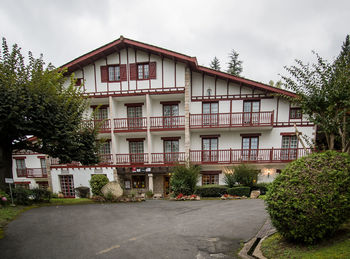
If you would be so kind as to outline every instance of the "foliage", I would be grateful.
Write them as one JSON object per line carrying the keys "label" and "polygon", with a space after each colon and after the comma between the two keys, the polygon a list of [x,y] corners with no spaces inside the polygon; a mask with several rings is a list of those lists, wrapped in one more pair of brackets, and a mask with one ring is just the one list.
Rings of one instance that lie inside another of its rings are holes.
{"label": "foliage", "polygon": [[106,200],[106,201],[111,202],[115,202],[116,200],[116,198],[111,191],[108,191],[106,195],[104,196]]}
{"label": "foliage", "polygon": [[227,186],[219,185],[204,185],[202,186],[198,186],[196,192],[196,194],[200,196],[201,197],[220,197],[225,194],[227,194]]}
{"label": "foliage", "polygon": [[4,191],[0,190],[0,205],[3,205],[4,206],[8,204],[10,200],[10,196]]}
{"label": "foliage", "polygon": [[91,180],[89,181],[93,195],[99,196],[103,196],[102,192],[101,191],[102,187],[108,183],[109,181],[109,180],[106,175],[102,175],[102,174],[99,175],[95,174],[97,175],[92,175]]}
{"label": "foliage", "polygon": [[[11,177],[11,154],[14,149],[29,150],[59,158],[62,163],[68,163],[72,161],[78,161],[86,165],[98,162],[97,152],[99,145],[95,142],[97,133],[95,128],[87,127],[82,123],[87,100],[83,98],[80,88],[75,86],[75,81],[72,74],[70,84],[65,86],[66,77],[64,76],[65,70],[54,68],[50,63],[46,68],[42,55],[35,59],[30,51],[27,66],[19,48],[15,43],[11,51],[4,38],[0,55],[0,150],[3,154],[0,170],[0,184],[4,184],[4,177]],[[27,136],[35,136],[37,141],[28,141]]]}
{"label": "foliage", "polygon": [[50,202],[51,196],[51,192],[48,190],[37,188],[30,190],[32,197],[33,195],[33,200],[35,203]]}
{"label": "foliage", "polygon": [[329,149],[334,149],[335,140],[339,138],[341,143],[342,151],[347,153],[350,149],[350,139],[349,135],[350,119],[349,115],[350,107],[350,41],[348,35],[342,47],[342,49],[335,61],[330,63],[314,52],[318,61],[313,64],[305,64],[300,60],[296,60],[296,65],[289,67],[284,67],[290,76],[282,76],[284,86],[298,95],[298,98],[291,100],[298,103],[302,109],[304,114],[308,116],[310,121],[318,125],[320,130],[325,134],[327,145]]}
{"label": "foliage", "polygon": [[106,198],[102,196],[98,195],[94,195],[91,199],[94,201],[99,202],[105,202],[106,200]]}
{"label": "foliage", "polygon": [[254,166],[246,164],[239,164],[241,165],[234,166],[232,167],[233,175],[235,182],[245,186],[249,186],[251,187],[256,183],[259,172]]}
{"label": "foliage", "polygon": [[244,196],[249,197],[250,195],[250,187],[246,187],[242,186],[241,187],[237,187],[229,188],[227,191],[228,194],[235,196]]}
{"label": "foliage", "polygon": [[224,181],[226,185],[230,188],[234,187],[236,184],[236,178],[234,174],[232,173],[224,173]]}
{"label": "foliage", "polygon": [[229,57],[228,68],[227,73],[228,73],[235,76],[240,76],[243,70],[242,65],[243,61],[239,60],[238,58],[239,54],[233,48],[230,54],[229,52]]}
{"label": "foliage", "polygon": [[199,178],[200,171],[200,167],[196,165],[190,165],[187,167],[183,165],[179,165],[175,167],[174,166],[170,180],[171,191],[172,190],[176,196],[181,193],[185,195],[190,195],[194,193],[196,188],[197,183]]}
{"label": "foliage", "polygon": [[220,71],[221,69],[220,63],[219,59],[215,56],[211,62],[210,64],[210,68],[216,70]]}
{"label": "foliage", "polygon": [[350,215],[350,155],[345,153],[340,153],[333,151],[329,151],[322,153],[315,153],[297,160],[289,164],[275,180],[269,188],[266,199],[270,216],[273,224],[280,233],[286,238],[295,241],[306,243],[313,243],[334,233],[344,221],[348,219]]}
{"label": "foliage", "polygon": [[75,188],[76,193],[77,192],[78,197],[83,198],[89,198],[90,196],[90,188],[85,186],[82,186]]}
{"label": "foliage", "polygon": [[13,192],[14,203],[18,205],[30,205],[34,202],[33,201],[32,195],[33,195],[32,191],[24,188],[18,187],[20,188],[15,188],[12,190]]}
{"label": "foliage", "polygon": [[258,184],[253,184],[255,185],[251,187],[251,191],[254,190],[260,190],[260,194],[263,195],[265,195],[267,193],[268,189],[271,184],[272,183],[256,183]]}
{"label": "foliage", "polygon": [[152,190],[148,190],[145,194],[147,198],[152,198],[153,196],[154,195]]}

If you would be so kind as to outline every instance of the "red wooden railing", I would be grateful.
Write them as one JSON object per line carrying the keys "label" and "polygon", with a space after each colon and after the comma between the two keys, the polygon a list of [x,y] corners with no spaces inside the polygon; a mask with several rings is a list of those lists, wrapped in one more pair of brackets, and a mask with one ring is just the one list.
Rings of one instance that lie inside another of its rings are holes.
{"label": "red wooden railing", "polygon": [[273,111],[269,112],[251,112],[227,113],[205,114],[190,114],[190,128],[207,128],[228,127],[246,127],[269,126],[273,126],[273,121],[274,113]]}
{"label": "red wooden railing", "polygon": [[310,149],[305,150],[301,148],[295,149],[271,149],[237,149],[215,150],[190,150],[190,161],[194,163],[222,163],[226,164],[246,162],[260,163],[261,162],[286,162],[291,161],[309,154],[313,151]]}
{"label": "red wooden railing", "polygon": [[112,154],[101,154],[99,155],[100,163],[101,164],[113,164],[113,161]]}
{"label": "red wooden railing", "polygon": [[147,126],[147,118],[145,117],[140,117],[136,118],[120,118],[114,119],[114,124],[115,130],[126,130],[130,131],[135,130],[146,130]]}
{"label": "red wooden railing", "polygon": [[26,177],[29,178],[47,178],[47,169],[45,168],[27,168],[26,171]]}
{"label": "red wooden railing", "polygon": [[167,117],[162,116],[158,117],[152,117],[150,118],[151,124],[151,129],[171,129],[184,128],[185,124],[185,117],[183,116],[177,116]]}
{"label": "red wooden railing", "polygon": [[148,154],[146,153],[136,153],[132,154],[128,153],[130,154],[116,154],[116,164],[139,164],[148,163]]}
{"label": "red wooden railing", "polygon": [[26,177],[26,172],[27,168],[16,168],[16,171],[17,177]]}
{"label": "red wooden railing", "polygon": [[110,119],[106,119],[104,120],[87,120],[83,121],[84,124],[89,126],[91,127],[98,126],[100,128],[100,132],[104,132],[112,130],[111,129]]}
{"label": "red wooden railing", "polygon": [[152,163],[162,163],[166,164],[171,163],[185,162],[185,152],[173,152],[169,153],[152,153],[151,155],[152,159]]}

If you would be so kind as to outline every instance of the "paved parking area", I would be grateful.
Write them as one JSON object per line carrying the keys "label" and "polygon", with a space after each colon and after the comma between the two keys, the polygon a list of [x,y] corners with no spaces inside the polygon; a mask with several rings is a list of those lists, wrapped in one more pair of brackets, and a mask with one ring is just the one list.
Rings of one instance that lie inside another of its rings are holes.
{"label": "paved parking area", "polygon": [[5,238],[0,240],[0,258],[119,258],[123,259],[136,258],[177,258],[181,259],[194,258],[233,258],[242,241],[248,240],[256,234],[264,223],[267,217],[263,200],[248,200],[222,201],[217,200],[195,201],[182,201],[178,202],[170,201],[154,200],[138,203],[96,204],[44,207],[27,211],[10,223],[5,231]]}

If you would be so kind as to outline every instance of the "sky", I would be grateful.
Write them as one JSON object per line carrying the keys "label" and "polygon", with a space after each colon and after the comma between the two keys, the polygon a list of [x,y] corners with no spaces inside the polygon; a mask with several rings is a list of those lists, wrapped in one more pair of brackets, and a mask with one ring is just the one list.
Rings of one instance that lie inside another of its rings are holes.
{"label": "sky", "polygon": [[349,22],[350,12],[350,1],[346,0],[228,0],[178,0],[174,1],[162,0],[128,0],[124,1],[113,0],[0,0],[0,37],[5,37],[10,45],[17,43],[22,49],[24,54],[31,50],[37,58],[42,53],[46,62],[50,62],[57,67],[71,60],[118,38],[121,36],[196,57],[200,65],[209,66],[210,61],[216,56],[220,60],[222,71],[227,69],[228,55],[233,49],[239,53],[239,59],[243,61],[243,77],[266,83],[279,80],[281,75],[288,75],[283,66],[292,66],[297,58],[307,63],[316,61],[312,49],[330,61],[338,55],[342,44],[350,30]]}

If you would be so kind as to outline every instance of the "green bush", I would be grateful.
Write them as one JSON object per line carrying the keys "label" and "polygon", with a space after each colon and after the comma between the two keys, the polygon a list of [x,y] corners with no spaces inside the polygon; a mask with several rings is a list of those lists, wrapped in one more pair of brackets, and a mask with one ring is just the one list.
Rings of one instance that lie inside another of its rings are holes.
{"label": "green bush", "polygon": [[236,178],[234,174],[232,173],[225,173],[224,176],[224,181],[229,188],[231,188],[235,186],[236,182]]}
{"label": "green bush", "polygon": [[275,180],[269,188],[266,199],[267,207],[269,213],[273,224],[280,233],[289,240],[306,243],[314,243],[335,232],[343,222],[349,219],[350,213],[350,158],[349,154],[328,151],[323,153],[315,153],[297,160],[289,164]]}
{"label": "green bush", "polygon": [[5,206],[8,204],[9,204],[10,200],[10,195],[9,195],[4,191],[0,190],[0,205]]}
{"label": "green bush", "polygon": [[242,185],[252,187],[257,181],[258,174],[261,173],[254,166],[246,164],[240,164],[240,165],[232,167],[233,173],[234,171],[233,176],[236,182]]}
{"label": "green bush", "polygon": [[176,196],[181,193],[185,195],[190,195],[194,193],[196,188],[197,183],[199,178],[200,171],[200,167],[196,165],[191,165],[187,167],[183,165],[177,165],[179,166],[174,167],[170,180],[171,191],[172,190]]}
{"label": "green bush", "polygon": [[109,181],[107,177],[108,176],[102,175],[92,175],[90,182],[91,190],[93,194],[94,195],[99,196],[103,196],[102,192],[101,191],[102,187],[108,183]]}
{"label": "green bush", "polygon": [[13,191],[13,196],[15,204],[20,205],[31,205],[33,202],[34,197],[33,196],[33,192],[30,190],[24,188],[18,187],[20,188],[15,188],[11,191]]}
{"label": "green bush", "polygon": [[38,188],[36,188],[31,190],[31,194],[33,197],[33,201],[37,203],[46,202],[50,202],[51,196],[51,192],[47,190]]}
{"label": "green bush", "polygon": [[230,188],[227,190],[228,194],[236,196],[244,196],[249,197],[250,195],[250,187],[246,187],[242,186],[243,187],[236,187]]}
{"label": "green bush", "polygon": [[90,188],[85,186],[82,186],[75,188],[76,193],[77,192],[78,197],[83,198],[89,198],[90,196]]}
{"label": "green bush", "polygon": [[225,194],[227,194],[227,186],[219,185],[205,185],[201,186],[198,186],[196,190],[196,194],[202,197],[220,197]]}
{"label": "green bush", "polygon": [[272,183],[257,183],[259,184],[255,184],[251,189],[251,191],[256,190],[260,190],[260,194],[263,195],[265,195],[267,193],[268,189],[271,184]]}

